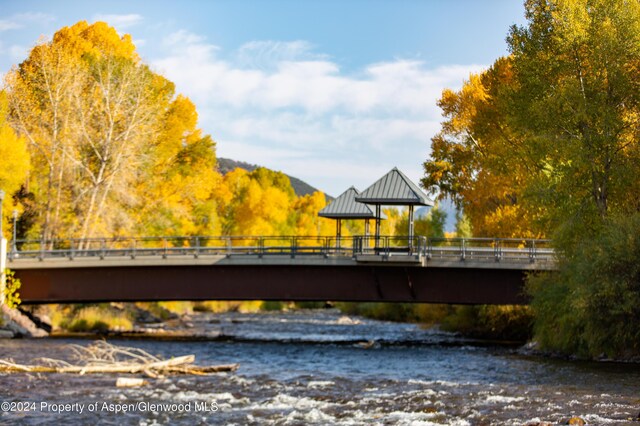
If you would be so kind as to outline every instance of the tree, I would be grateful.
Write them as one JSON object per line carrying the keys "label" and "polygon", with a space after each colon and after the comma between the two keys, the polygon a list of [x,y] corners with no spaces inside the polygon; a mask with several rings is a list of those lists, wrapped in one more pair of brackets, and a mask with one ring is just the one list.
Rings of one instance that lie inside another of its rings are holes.
{"label": "tree", "polygon": [[225,175],[223,182],[225,189],[218,192],[220,199],[219,203],[221,210],[219,215],[223,220],[223,235],[273,236],[284,235],[292,235],[295,226],[293,212],[295,196],[288,177],[282,173],[269,170],[265,168],[258,168],[252,172],[237,169]]}
{"label": "tree", "polygon": [[541,207],[533,203],[528,203],[525,196],[529,179],[538,168],[535,157],[530,156],[522,135],[513,130],[509,123],[509,105],[506,96],[515,84],[511,58],[500,58],[486,71],[478,75],[472,74],[459,92],[446,89],[438,103],[446,119],[442,124],[442,129],[432,140],[432,157],[424,163],[425,173],[422,184],[443,199],[449,196],[459,208],[465,211],[476,236],[499,237],[515,237],[540,236],[542,231],[535,221]]}
{"label": "tree", "polygon": [[215,143],[209,135],[203,135],[201,130],[197,128],[198,115],[194,104],[186,97],[178,96],[171,103],[162,120],[159,135],[153,147],[146,156],[137,181],[135,191],[137,195],[130,214],[136,224],[137,234],[142,235],[210,235],[220,231],[215,194],[217,189],[222,183],[222,177],[216,171]]}
{"label": "tree", "polygon": [[55,232],[59,232],[59,215],[63,207],[63,191],[66,190],[65,169],[67,159],[64,154],[69,148],[65,146],[70,127],[65,117],[70,116],[72,108],[71,92],[77,91],[83,75],[76,76],[75,70],[79,65],[75,58],[57,44],[49,47],[42,43],[32,49],[29,59],[23,62],[18,69],[13,69],[6,77],[6,84],[10,108],[9,120],[18,133],[28,139],[34,173],[30,180],[30,189],[38,195],[37,199],[41,230],[43,237],[49,239]]}
{"label": "tree", "polygon": [[447,119],[440,134],[433,139],[434,158],[425,163],[425,185],[434,185],[462,205],[476,233],[519,231],[522,236],[544,233],[553,237],[560,272],[530,277],[529,284],[536,320],[536,336],[545,348],[593,356],[603,352],[615,356],[638,354],[637,305],[640,293],[637,283],[638,252],[636,239],[640,206],[640,18],[640,2],[634,1],[598,0],[530,0],[525,3],[527,25],[512,27],[508,39],[511,56],[496,61],[490,69],[466,82],[460,92],[445,92],[440,104]]}
{"label": "tree", "polygon": [[640,2],[594,0],[527,1],[528,26],[512,28],[509,39],[519,86],[510,94],[513,110],[513,126],[529,134],[528,144],[544,167],[531,183],[530,190],[535,197],[549,206],[548,223],[554,231],[554,244],[558,250],[559,272],[555,274],[542,274],[529,280],[536,320],[536,335],[542,346],[548,349],[588,356],[606,355],[617,357],[637,355],[640,351],[638,344],[638,267],[640,256],[638,250],[640,163]]}
{"label": "tree", "polygon": [[[312,237],[323,236],[331,236],[334,232],[335,226],[332,220],[318,216],[318,212],[326,206],[326,195],[318,191],[311,194],[302,196],[297,198],[294,203],[293,207],[295,219],[295,235]],[[348,236],[348,230],[345,229],[343,236]]]}
{"label": "tree", "polygon": [[640,208],[637,173],[640,162],[638,138],[640,134],[640,4],[636,1],[588,0],[532,0],[525,3],[528,26],[511,28],[508,40],[513,59],[514,74],[518,82],[509,95],[512,111],[512,125],[524,135],[530,152],[543,167],[530,185],[530,190],[540,202],[547,204],[552,227],[567,229],[561,225],[570,221],[583,226],[572,226],[575,235],[582,235],[585,226],[589,229],[614,212],[634,212]]}
{"label": "tree", "polygon": [[[30,164],[25,140],[17,135],[9,125],[6,120],[8,109],[7,97],[5,91],[0,91],[0,157],[4,163],[0,169],[0,189],[4,190],[6,194],[3,203],[3,211],[6,212],[16,207],[16,194],[25,183]],[[8,231],[10,228],[3,223],[3,230]]]}
{"label": "tree", "polygon": [[[190,233],[202,228],[202,223],[213,223],[213,187],[220,178],[215,171],[214,142],[198,130],[196,108],[184,97],[175,98],[174,85],[141,62],[129,35],[120,36],[108,24],[80,22],[57,31],[51,41],[41,41],[30,53],[28,58],[8,74],[6,79],[11,109],[10,117],[14,128],[28,139],[34,168],[29,185],[37,204],[39,232],[46,241],[56,237],[88,237],[124,234],[149,229],[139,224],[139,211],[150,212],[147,206],[159,206],[158,218],[163,215],[172,220],[156,222],[155,233],[173,229]],[[171,193],[181,195],[171,199]]]}
{"label": "tree", "polygon": [[[416,236],[421,236],[441,238],[444,237],[444,229],[447,213],[436,205],[430,209],[426,216],[414,220],[414,232]],[[400,218],[395,224],[394,235],[402,236],[407,235],[408,225],[408,212],[404,210]]]}

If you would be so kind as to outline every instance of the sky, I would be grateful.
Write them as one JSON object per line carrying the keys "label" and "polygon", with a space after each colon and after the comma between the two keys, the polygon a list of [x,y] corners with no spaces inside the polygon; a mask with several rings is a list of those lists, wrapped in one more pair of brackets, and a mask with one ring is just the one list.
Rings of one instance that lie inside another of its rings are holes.
{"label": "sky", "polygon": [[206,1],[202,0],[160,1],[62,1],[0,0],[0,77],[26,58],[29,51],[39,40],[50,39],[57,29],[81,21],[104,21],[115,27],[120,34],[130,33],[141,57],[152,69],[176,83],[176,91],[190,97],[197,106],[200,127],[214,138],[218,156],[265,166],[297,177],[335,197],[353,185],[362,191],[395,166],[417,183],[423,175],[422,164],[430,155],[430,139],[439,131],[442,118],[437,102],[444,88],[459,89],[469,74],[483,70],[508,51],[505,40],[510,26],[525,24],[523,4],[517,0],[430,0],[354,0]]}

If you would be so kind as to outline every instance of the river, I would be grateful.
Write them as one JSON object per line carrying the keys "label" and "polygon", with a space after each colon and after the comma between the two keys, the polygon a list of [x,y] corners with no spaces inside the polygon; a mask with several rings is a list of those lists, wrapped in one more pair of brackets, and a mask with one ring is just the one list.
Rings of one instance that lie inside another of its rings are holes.
{"label": "river", "polygon": [[[226,337],[222,339],[197,341],[110,340],[115,344],[139,347],[164,357],[195,354],[197,364],[240,363],[239,371],[208,376],[175,376],[153,380],[146,386],[138,388],[115,388],[115,377],[107,375],[14,374],[0,375],[3,411],[0,420],[4,424],[139,424],[338,425],[520,425],[539,420],[556,423],[578,415],[590,424],[633,425],[640,409],[640,366],[631,364],[580,362],[548,359],[521,355],[514,347],[483,345],[447,333],[410,324],[392,323],[345,316],[334,310],[301,311],[249,314],[196,314],[189,320],[195,331]],[[11,358],[23,364],[37,357],[68,358],[67,343],[91,344],[87,340],[45,339],[41,340],[3,340],[0,346],[0,358]]]}

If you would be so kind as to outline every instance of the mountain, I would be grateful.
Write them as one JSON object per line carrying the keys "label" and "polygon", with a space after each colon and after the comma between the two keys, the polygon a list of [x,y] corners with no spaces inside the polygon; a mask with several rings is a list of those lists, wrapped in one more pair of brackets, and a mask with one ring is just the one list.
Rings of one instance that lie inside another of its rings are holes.
{"label": "mountain", "polygon": [[[240,161],[219,157],[217,160],[220,173],[225,174],[237,168],[240,168],[251,172],[260,166]],[[301,196],[312,194],[317,191],[324,192],[299,179],[290,175],[286,175],[289,179],[296,195]],[[328,201],[332,200],[334,199],[326,194],[325,195]]]}

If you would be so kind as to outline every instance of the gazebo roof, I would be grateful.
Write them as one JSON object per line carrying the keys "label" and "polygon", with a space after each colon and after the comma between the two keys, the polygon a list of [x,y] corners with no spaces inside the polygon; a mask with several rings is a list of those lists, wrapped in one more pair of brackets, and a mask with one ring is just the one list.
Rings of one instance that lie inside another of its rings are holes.
{"label": "gazebo roof", "polygon": [[[338,219],[375,219],[375,212],[367,205],[360,202],[356,202],[355,198],[359,193],[357,189],[352,186],[339,196],[335,200],[318,212],[318,216],[327,218]],[[383,213],[380,218],[386,219],[386,217]]]}
{"label": "gazebo roof", "polygon": [[393,169],[361,193],[355,197],[355,201],[362,203],[388,205],[420,205],[433,206],[434,202],[414,183],[395,167]]}

